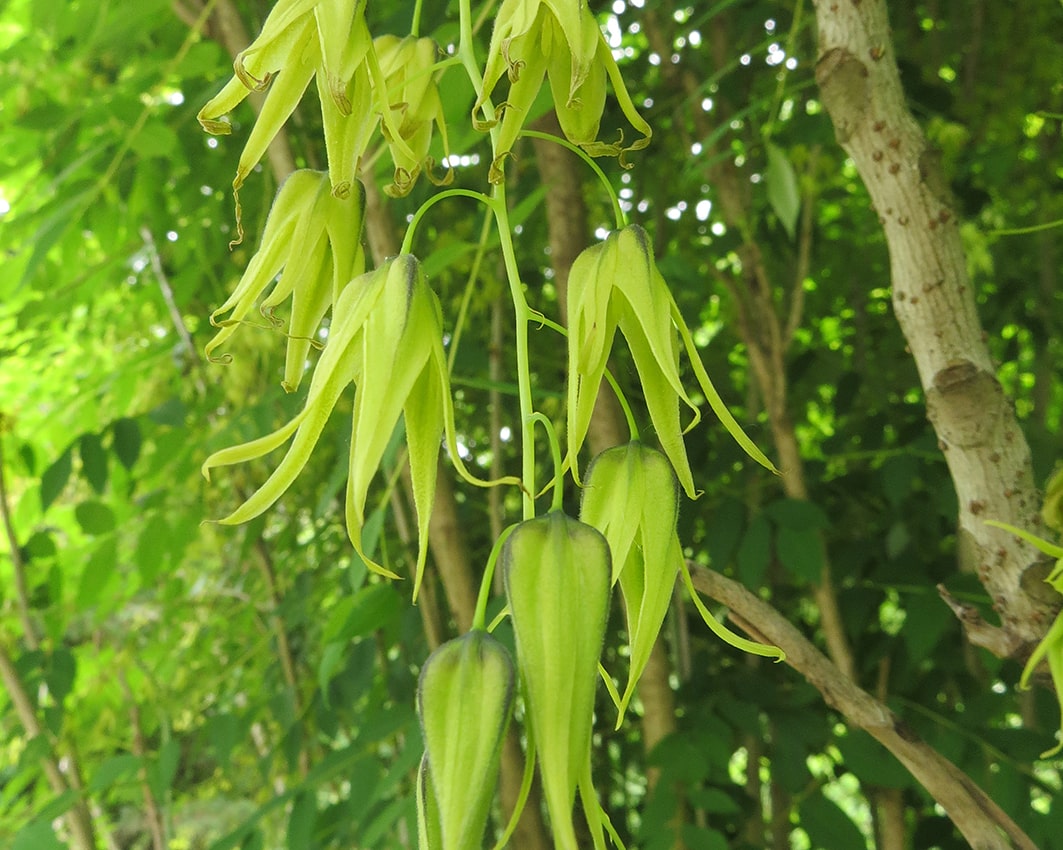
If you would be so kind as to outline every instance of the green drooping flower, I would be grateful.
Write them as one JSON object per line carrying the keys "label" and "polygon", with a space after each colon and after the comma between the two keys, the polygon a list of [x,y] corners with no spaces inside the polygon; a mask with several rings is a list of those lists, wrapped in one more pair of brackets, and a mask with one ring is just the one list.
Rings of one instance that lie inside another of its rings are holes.
{"label": "green drooping flower", "polygon": [[352,191],[361,159],[381,118],[392,137],[388,144],[404,158],[415,159],[415,155],[395,128],[386,97],[387,89],[365,20],[365,0],[279,0],[266,18],[260,35],[234,60],[234,77],[200,111],[197,117],[207,133],[231,134],[232,126],[221,119],[245,99],[250,92],[268,90],[264,105],[246,141],[232,186],[238,190],[300,101],[311,79],[316,75],[333,194],[343,199]]}
{"label": "green drooping flower", "polygon": [[364,201],[363,192],[341,200],[330,193],[328,175],[323,172],[300,170],[292,174],[279,190],[266,222],[259,251],[255,254],[231,296],[211,314],[210,322],[220,329],[204,349],[208,359],[214,359],[214,353],[233,334],[268,287],[274,286],[258,308],[275,325],[284,324],[274,317],[275,310],[291,297],[291,312],[285,332],[288,338],[283,386],[286,391],[295,392],[301,382],[311,345],[319,347],[316,336],[323,317],[350,281],[365,271],[365,258],[361,243]]}
{"label": "green drooping flower", "polygon": [[[677,530],[679,487],[673,468],[667,457],[657,450],[636,441],[604,451],[595,457],[587,471],[579,519],[601,531],[608,541],[613,560],[612,582],[619,583],[627,615],[630,669],[627,685],[622,695],[613,694],[618,710],[617,729],[622,724],[626,710],[646,665],[671,603],[677,577],[681,572],[687,577],[685,561]],[[782,659],[781,649],[745,640],[724,627],[696,599],[695,604],[709,628],[726,642],[746,652]]]}
{"label": "green drooping flower", "polygon": [[[559,121],[567,138],[594,156],[618,156],[625,167],[624,152],[646,148],[653,132],[634,108],[622,77],[598,23],[583,0],[504,0],[497,14],[484,73],[483,88],[473,108],[474,124],[483,130],[493,126],[494,121],[478,122],[475,117],[505,73],[511,83],[506,101],[499,105],[501,126],[489,179],[497,183],[503,179],[502,166],[523,126],[544,79],[548,76]],[[622,132],[618,143],[604,143],[596,140],[604,108],[608,75],[625,117],[643,137],[624,147]]]}
{"label": "green drooping flower", "polygon": [[[371,570],[396,579],[396,574],[367,557],[361,538],[368,489],[400,416],[404,418],[418,528],[419,547],[415,570],[414,597],[420,587],[427,553],[426,541],[435,488],[440,436],[445,435],[452,462],[465,480],[480,486],[490,486],[468,472],[458,452],[447,368],[442,341],[442,324],[439,300],[428,285],[416,257],[406,254],[391,259],[379,268],[358,278],[342,290],[334,308],[328,340],[314,369],[304,409],[287,424],[267,436],[211,454],[201,466],[207,478],[211,469],[259,458],[291,439],[291,446],[268,480],[231,514],[219,521],[223,524],[239,524],[262,514],[285,492],[306,463],[342,391],[352,382],[356,385],[348,477],[345,502],[348,535],[359,554]],[[506,478],[494,483],[517,483],[516,479]]]}
{"label": "green drooping flower", "polygon": [[433,39],[385,35],[374,39],[374,46],[387,87],[382,99],[394,114],[394,123],[403,144],[397,144],[385,126],[384,133],[395,167],[393,182],[384,189],[389,196],[400,197],[408,194],[422,170],[435,185],[445,185],[451,182],[454,173],[449,168],[442,178],[435,178],[432,173],[434,161],[428,154],[434,124],[439,129],[445,152],[449,152],[444,114],[436,77],[432,70],[437,62],[439,50]]}
{"label": "green drooping flower", "polygon": [[[686,493],[693,499],[696,493],[682,435],[700,421],[700,412],[683,387],[679,373],[680,342],[687,355],[701,389],[714,412],[738,444],[757,462],[775,472],[774,466],[742,430],[721,399],[705,371],[692,338],[667,285],[656,267],[645,231],[636,224],[610,233],[606,240],[583,251],[571,267],[568,290],[568,466],[574,469],[578,453],[584,441],[615,334],[618,329],[628,342],[657,436]],[[689,406],[694,416],[685,429],[680,426],[679,401]]]}
{"label": "green drooping flower", "polygon": [[526,693],[526,716],[534,738],[546,804],[551,818],[556,846],[562,850],[578,850],[571,814],[576,792],[580,787],[590,824],[596,822],[597,811],[587,805],[594,795],[589,783],[592,725],[598,664],[604,640],[610,600],[610,552],[605,538],[592,527],[556,511],[519,524],[505,541],[499,558],[516,639],[518,662]]}

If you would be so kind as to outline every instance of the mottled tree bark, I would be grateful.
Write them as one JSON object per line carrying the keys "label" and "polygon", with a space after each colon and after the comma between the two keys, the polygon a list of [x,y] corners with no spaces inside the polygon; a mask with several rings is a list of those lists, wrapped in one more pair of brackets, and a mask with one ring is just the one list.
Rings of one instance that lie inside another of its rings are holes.
{"label": "mottled tree bark", "polygon": [[1041,526],[1028,445],[994,372],[967,273],[954,203],[933,150],[906,105],[892,45],[884,0],[857,2],[816,0],[819,56],[816,77],[838,141],[854,161],[881,221],[889,247],[893,308],[919,372],[929,418],[939,439],[958,497],[960,545],[992,599],[1001,622],[998,628],[969,613],[962,620],[970,640],[1002,657],[1026,655],[1043,636],[1053,611],[1023,590],[1023,573],[1040,558],[1032,547],[1008,533],[985,525],[984,519],[1000,520],[1038,533]]}

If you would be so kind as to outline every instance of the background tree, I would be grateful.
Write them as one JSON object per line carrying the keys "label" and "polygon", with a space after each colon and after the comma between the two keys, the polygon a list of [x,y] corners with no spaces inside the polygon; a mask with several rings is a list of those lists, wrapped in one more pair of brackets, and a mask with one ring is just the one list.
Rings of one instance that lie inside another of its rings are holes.
{"label": "background tree", "polygon": [[[1019,668],[1059,607],[1035,551],[980,521],[997,518],[1037,531],[1038,493],[1058,459],[1063,411],[1057,245],[1060,211],[1061,11],[1047,3],[1019,14],[1002,4],[893,4],[888,31],[884,3],[616,3],[598,10],[629,85],[656,133],[628,173],[605,163],[633,217],[653,233],[657,255],[721,392],[786,473],[776,479],[749,465],[720,428],[701,427],[687,443],[704,495],[680,510],[699,589],[729,606],[738,625],[787,648],[792,668],[745,659],[693,628],[691,604],[678,597],[631,721],[616,733],[599,724],[598,787],[623,837],[642,847],[984,847],[1062,846],[1059,762],[1038,761],[1060,719],[1048,682],[1018,693]],[[268,464],[233,470],[225,487],[204,487],[197,468],[210,450],[267,432],[292,416],[300,402],[280,392],[276,336],[239,336],[230,366],[206,363],[207,320],[246,267],[277,184],[295,167],[324,168],[317,105],[304,101],[241,194],[247,240],[232,252],[231,173],[255,106],[241,108],[233,141],[204,137],[194,119],[265,18],[265,2],[103,4],[11,0],[2,7],[0,202],[5,274],[0,279],[3,553],[0,635],[0,841],[16,847],[399,847],[416,845],[412,780],[422,746],[412,704],[417,669],[432,646],[467,627],[472,593],[498,527],[520,509],[508,493],[491,502],[441,477],[424,597],[411,609],[403,589],[369,579],[341,525],[347,408],[336,417],[292,491],[266,516],[237,530],[206,526],[264,480]],[[417,242],[448,317],[466,317],[451,339],[461,438],[475,467],[512,469],[516,417],[498,252],[479,215],[451,200],[453,212],[427,220]],[[568,263],[611,223],[606,201],[585,169],[573,171],[550,147],[522,140],[507,171],[522,274],[540,307],[559,318]],[[397,440],[373,495],[366,538],[390,562],[411,562],[416,546]],[[487,165],[482,138],[467,125],[473,91],[451,71],[443,88],[457,183],[482,186]],[[542,408],[562,417],[564,356],[546,331],[532,338]],[[434,190],[423,184],[369,216],[370,254],[395,253],[393,228]],[[408,32],[411,4],[373,3],[373,32]],[[457,38],[454,9],[425,9],[421,28],[446,46]],[[549,846],[533,806],[514,847]],[[604,410],[589,441],[597,449],[619,440]],[[627,391],[638,385],[622,351],[614,367]],[[365,179],[382,188],[392,177],[382,157]],[[610,670],[625,662],[609,644]]]}

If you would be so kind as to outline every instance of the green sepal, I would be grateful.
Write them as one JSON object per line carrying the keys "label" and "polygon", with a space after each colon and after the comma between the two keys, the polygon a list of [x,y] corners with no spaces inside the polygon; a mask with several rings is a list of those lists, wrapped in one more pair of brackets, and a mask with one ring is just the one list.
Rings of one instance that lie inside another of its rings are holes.
{"label": "green sepal", "polygon": [[693,584],[688,567],[680,549],[679,553],[681,557],[680,570],[685,586],[692,601],[705,623],[716,636],[736,648],[753,655],[773,658],[777,662],[785,661],[786,653],[778,647],[749,640],[736,634],[721,623],[711,614],[701,600]]}

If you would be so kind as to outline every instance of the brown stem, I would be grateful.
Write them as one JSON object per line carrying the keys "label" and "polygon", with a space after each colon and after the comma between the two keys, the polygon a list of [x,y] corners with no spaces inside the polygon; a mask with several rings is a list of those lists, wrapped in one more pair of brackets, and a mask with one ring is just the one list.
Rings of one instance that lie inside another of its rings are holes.
{"label": "brown stem", "polygon": [[36,650],[40,644],[37,635],[37,628],[32,616],[26,572],[26,567],[11,516],[5,478],[4,439],[7,423],[4,416],[0,413],[0,511],[12,563],[15,583],[16,604],[23,629],[23,639],[29,650]]}
{"label": "brown stem", "polygon": [[120,671],[118,676],[120,685],[125,695],[129,707],[130,719],[133,735],[132,749],[134,755],[141,759],[142,763],[139,773],[140,782],[145,805],[145,813],[152,839],[153,850],[166,850],[167,846],[164,823],[159,804],[148,780],[147,767],[144,761],[148,752],[144,736],[139,707],[124,672]]}
{"label": "brown stem", "polygon": [[852,726],[865,730],[888,749],[924,787],[935,801],[939,803],[974,850],[1036,850],[1034,843],[988,795],[952,763],[923,741],[916,732],[881,702],[860,688],[777,611],[736,582],[714,571],[690,563],[694,585],[698,591],[730,608],[732,621],[754,639],[776,645],[786,652],[786,662],[820,692],[826,703],[840,712]]}
{"label": "brown stem", "polygon": [[[283,676],[292,700],[293,710],[298,717],[303,713],[302,700],[299,689],[296,666],[284,620],[279,611],[282,600],[271,553],[264,539],[258,534],[252,546],[256,554],[259,568],[266,586],[269,606],[268,615],[269,621],[276,643]],[[305,777],[310,770],[310,754],[304,746],[299,752],[298,763],[301,775]]]}
{"label": "brown stem", "polygon": [[[26,738],[30,740],[44,736],[49,742],[48,751],[40,757],[43,770],[54,793],[60,795],[72,790],[79,790],[79,783],[65,777],[54,754],[55,747],[53,737],[39,721],[31,699],[21,680],[6,646],[0,646],[0,678],[18,716]],[[96,845],[92,819],[85,799],[80,794],[65,817],[77,850],[95,850]]]}

